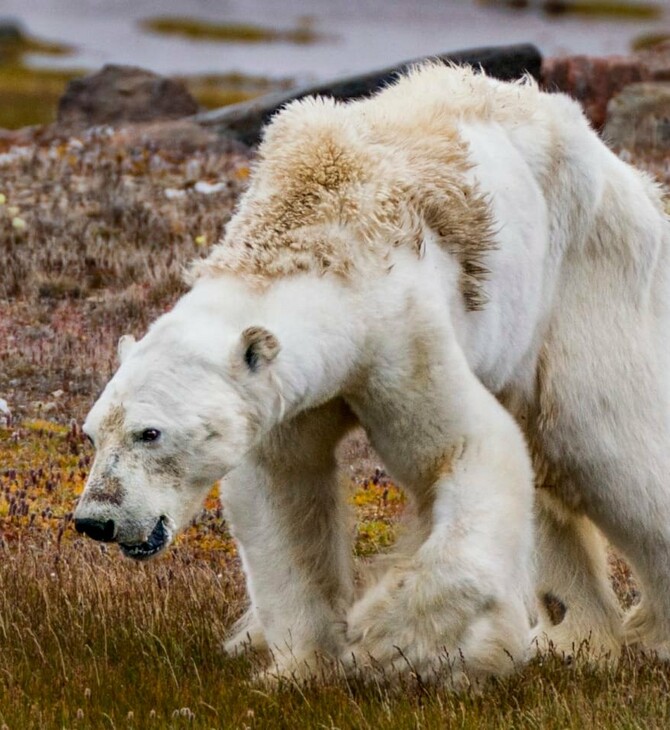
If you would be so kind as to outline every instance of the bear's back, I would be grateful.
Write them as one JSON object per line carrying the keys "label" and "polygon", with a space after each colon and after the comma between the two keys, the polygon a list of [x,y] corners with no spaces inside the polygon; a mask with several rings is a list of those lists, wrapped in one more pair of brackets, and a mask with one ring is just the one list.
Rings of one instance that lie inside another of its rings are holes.
{"label": "bear's back", "polygon": [[[467,144],[460,138],[459,125],[470,122],[497,123],[513,128],[531,123],[541,130],[550,105],[532,81],[511,84],[493,80],[468,68],[425,63],[369,99],[343,103],[326,98],[310,98],[291,103],[275,117],[265,130],[251,182],[226,230],[225,236],[206,261],[195,266],[195,276],[229,272],[265,283],[281,276],[310,272],[348,276],[352,270],[387,265],[390,247],[408,244],[419,253],[425,223],[444,237],[446,247],[459,253],[459,259],[477,274],[477,261],[492,244],[489,208],[466,174],[471,168]],[[473,283],[472,302],[478,298]]]}

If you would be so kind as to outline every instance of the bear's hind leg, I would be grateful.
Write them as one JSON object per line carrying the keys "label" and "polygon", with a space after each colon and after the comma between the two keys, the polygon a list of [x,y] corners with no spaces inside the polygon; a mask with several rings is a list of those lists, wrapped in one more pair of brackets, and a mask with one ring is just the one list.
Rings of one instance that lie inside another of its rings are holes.
{"label": "bear's hind leg", "polygon": [[623,640],[621,610],[609,580],[605,542],[592,522],[584,515],[574,513],[548,494],[546,489],[538,488],[536,500],[536,553],[537,587],[540,610],[540,619],[534,631],[539,649],[546,649],[549,644],[556,650],[570,656],[578,653],[590,660],[613,660],[618,658]]}
{"label": "bear's hind leg", "polygon": [[[561,472],[558,487],[568,485],[567,501],[588,516],[617,550],[629,560],[640,585],[642,600],[624,620],[624,640],[642,643],[665,656],[670,656],[670,403],[667,336],[670,331],[669,272],[670,243],[654,251],[640,229],[634,234],[636,261],[623,260],[618,250],[630,244],[611,239],[607,243],[616,256],[583,256],[561,283],[561,307],[552,322],[541,356],[538,380],[538,398],[542,413],[535,426],[546,458]],[[642,268],[643,254],[654,253],[657,263],[649,255],[648,272]],[[591,292],[601,292],[600,298],[586,296]],[[624,208],[637,216],[636,206]]]}
{"label": "bear's hind leg", "polygon": [[[631,564],[640,585],[642,600],[624,620],[623,639],[630,643],[641,643],[670,659],[670,489],[668,482],[670,471],[670,456],[667,451],[667,434],[653,416],[654,406],[648,401],[647,408],[623,410],[610,423],[608,435],[596,433],[584,434],[581,439],[569,437],[570,447],[580,451],[586,443],[588,447],[569,466],[575,482],[580,485],[581,508]],[[610,427],[618,421],[618,428]]]}
{"label": "bear's hind leg", "polygon": [[[630,610],[624,621],[624,639],[629,643],[639,643],[657,652],[663,659],[670,659],[670,484],[670,459],[666,449],[670,439],[666,439],[666,448],[661,449],[658,440],[659,434],[647,429],[646,438],[642,435],[635,452],[621,444],[619,456],[607,464],[600,462],[592,473],[593,483],[601,485],[599,489],[594,487],[588,495],[590,514],[613,544],[629,561],[640,586],[641,601]],[[640,447],[644,441],[652,449]],[[654,441],[659,448],[654,449]]]}

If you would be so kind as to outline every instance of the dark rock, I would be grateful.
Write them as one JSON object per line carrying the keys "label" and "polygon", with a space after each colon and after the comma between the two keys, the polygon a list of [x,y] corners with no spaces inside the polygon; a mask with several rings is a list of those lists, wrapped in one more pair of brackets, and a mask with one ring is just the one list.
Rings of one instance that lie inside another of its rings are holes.
{"label": "dark rock", "polygon": [[161,76],[146,70],[131,66],[105,65],[102,70],[86,77],[70,81],[64,94],[59,101],[57,119],[59,125],[72,126],[116,125],[128,122],[140,122],[164,119],[177,119],[197,113],[198,105],[182,82]]}
{"label": "dark rock", "polygon": [[612,147],[632,149],[633,148],[670,149],[670,82],[652,82],[631,84],[610,100],[607,109],[607,121],[603,130],[603,136]]}
{"label": "dark rock", "polygon": [[10,18],[0,18],[0,48],[3,44],[10,43],[17,43],[23,40],[25,36],[23,28],[19,22]]}
{"label": "dark rock", "polygon": [[[290,101],[313,95],[323,95],[342,100],[367,96],[380,89],[414,64],[428,59],[424,58],[405,62],[396,66],[361,75],[335,79],[326,83],[303,87],[288,93],[282,92],[263,96],[256,99],[198,115],[195,120],[204,126],[215,128],[220,134],[230,136],[246,144],[258,144],[261,129],[278,109]],[[539,79],[542,59],[538,50],[531,44],[504,47],[482,48],[443,54],[429,58],[443,61],[480,67],[488,74],[503,80],[516,79],[527,73]]]}
{"label": "dark rock", "polygon": [[9,18],[0,18],[0,64],[6,64],[13,61],[19,50],[26,40],[26,37],[23,29],[19,22]]}

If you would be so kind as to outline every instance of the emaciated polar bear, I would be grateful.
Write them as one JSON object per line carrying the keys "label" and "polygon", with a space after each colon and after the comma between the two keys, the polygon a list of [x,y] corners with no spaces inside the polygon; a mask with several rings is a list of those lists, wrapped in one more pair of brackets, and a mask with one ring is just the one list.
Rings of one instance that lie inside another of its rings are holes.
{"label": "emaciated polar bear", "polygon": [[[75,516],[77,528],[97,539],[119,542],[124,553],[140,560],[161,551],[197,511],[214,480],[222,479],[223,500],[246,573],[251,606],[227,647],[232,651],[249,639],[272,649],[279,673],[308,672],[319,654],[364,664],[369,657],[392,672],[409,666],[433,679],[466,669],[475,677],[508,672],[526,656],[534,633],[567,650],[589,636],[592,645],[616,653],[623,639],[668,652],[670,637],[670,265],[670,235],[659,192],[647,178],[612,154],[589,127],[576,103],[562,95],[541,93],[533,82],[501,83],[465,68],[423,65],[369,100],[344,104],[313,98],[288,105],[267,127],[251,183],[219,246],[192,270],[193,289],[137,343],[122,338],[120,367],[85,421],[98,453]],[[344,495],[336,475],[334,447],[354,424],[361,424],[392,475],[413,498],[415,517],[411,535],[376,582],[356,600]],[[623,624],[606,572],[605,550],[597,528],[631,560],[644,596]],[[543,603],[557,598],[567,610],[553,622]]]}

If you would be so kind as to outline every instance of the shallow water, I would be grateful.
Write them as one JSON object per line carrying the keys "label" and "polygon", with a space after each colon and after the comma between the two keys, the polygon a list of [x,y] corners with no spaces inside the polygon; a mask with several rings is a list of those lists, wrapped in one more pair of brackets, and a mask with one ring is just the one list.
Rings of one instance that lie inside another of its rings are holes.
{"label": "shallow water", "polygon": [[[61,67],[94,68],[109,62],[134,64],[167,74],[223,73],[235,71],[247,74],[307,81],[380,67],[403,60],[439,52],[482,45],[533,41],[547,56],[563,53],[613,54],[629,52],[631,41],[640,34],[670,29],[669,0],[659,0],[666,12],[661,20],[587,20],[575,17],[548,18],[536,12],[502,10],[481,6],[473,0],[420,0],[400,2],[392,0],[312,0],[308,3],[295,0],[21,0],[0,0],[0,16],[19,18],[30,33],[43,38],[66,42],[76,48],[74,55],[64,58],[29,56],[29,63]],[[171,36],[152,35],[139,29],[138,20],[159,15],[176,15],[209,19],[219,22],[244,22],[279,28],[295,27],[301,18],[310,17],[315,30],[326,37],[313,45],[297,45],[284,42],[255,44],[191,41]]]}

